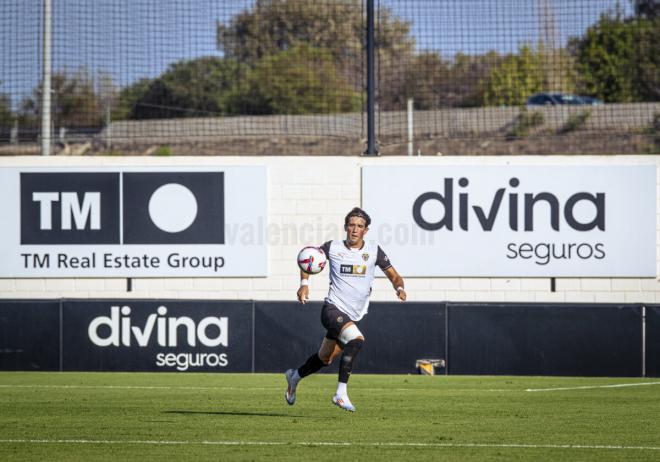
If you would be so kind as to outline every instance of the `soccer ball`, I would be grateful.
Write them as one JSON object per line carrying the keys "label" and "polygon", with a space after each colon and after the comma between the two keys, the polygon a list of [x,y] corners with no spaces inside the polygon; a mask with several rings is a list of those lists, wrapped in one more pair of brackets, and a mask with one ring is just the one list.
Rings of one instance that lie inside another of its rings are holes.
{"label": "soccer ball", "polygon": [[297,258],[298,265],[302,271],[308,274],[316,274],[322,271],[326,264],[327,258],[324,252],[321,248],[311,246],[307,246],[300,251]]}

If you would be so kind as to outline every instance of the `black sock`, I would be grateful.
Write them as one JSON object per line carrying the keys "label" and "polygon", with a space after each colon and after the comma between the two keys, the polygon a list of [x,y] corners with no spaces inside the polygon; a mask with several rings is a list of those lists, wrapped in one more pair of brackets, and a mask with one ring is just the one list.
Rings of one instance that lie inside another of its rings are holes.
{"label": "black sock", "polygon": [[339,377],[338,382],[347,383],[351,373],[355,360],[356,355],[359,353],[363,343],[363,339],[354,339],[347,343],[344,348],[339,367]]}
{"label": "black sock", "polygon": [[301,378],[305,377],[319,371],[324,365],[324,364],[319,357],[317,353],[315,353],[307,359],[307,361],[298,369],[298,373]]}

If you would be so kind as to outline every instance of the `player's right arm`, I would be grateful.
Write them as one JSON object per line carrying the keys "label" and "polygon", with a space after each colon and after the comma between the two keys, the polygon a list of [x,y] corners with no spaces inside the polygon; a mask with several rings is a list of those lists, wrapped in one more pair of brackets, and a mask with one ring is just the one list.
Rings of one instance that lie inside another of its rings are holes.
{"label": "player's right arm", "polygon": [[297,293],[297,298],[300,303],[305,304],[307,299],[309,298],[309,274],[302,271],[300,271],[300,286]]}
{"label": "player's right arm", "polygon": [[[310,275],[300,270],[300,286],[297,292],[297,298],[300,303],[305,304],[309,297],[309,279]],[[330,250],[330,246],[332,241],[327,241],[319,247],[326,255],[329,261]]]}

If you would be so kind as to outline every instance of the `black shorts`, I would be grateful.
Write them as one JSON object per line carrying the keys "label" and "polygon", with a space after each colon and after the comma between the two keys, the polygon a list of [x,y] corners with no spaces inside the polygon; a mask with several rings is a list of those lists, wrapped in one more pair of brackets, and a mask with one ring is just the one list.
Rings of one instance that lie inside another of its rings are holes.
{"label": "black shorts", "polygon": [[351,320],[345,313],[340,310],[333,304],[325,303],[322,308],[321,313],[321,323],[327,331],[325,337],[331,340],[337,341],[340,333],[346,324],[352,322],[357,325],[357,322]]}

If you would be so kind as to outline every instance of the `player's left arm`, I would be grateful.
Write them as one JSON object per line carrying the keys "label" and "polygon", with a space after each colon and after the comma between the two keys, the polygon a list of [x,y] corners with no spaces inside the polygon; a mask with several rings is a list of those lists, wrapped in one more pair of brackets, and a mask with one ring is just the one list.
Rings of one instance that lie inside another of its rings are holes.
{"label": "player's left arm", "polygon": [[397,296],[401,301],[406,301],[407,295],[404,289],[404,280],[392,266],[391,266],[383,271],[386,276],[387,276],[396,292]]}
{"label": "player's left arm", "polygon": [[407,295],[404,289],[404,283],[403,279],[394,268],[388,257],[380,246],[378,246],[376,264],[388,278],[392,284],[397,296],[402,301],[406,301]]}

